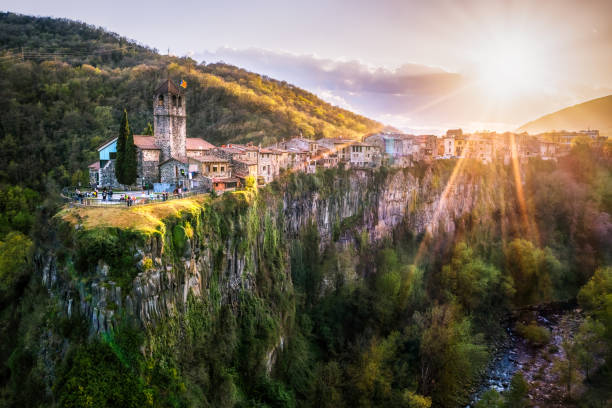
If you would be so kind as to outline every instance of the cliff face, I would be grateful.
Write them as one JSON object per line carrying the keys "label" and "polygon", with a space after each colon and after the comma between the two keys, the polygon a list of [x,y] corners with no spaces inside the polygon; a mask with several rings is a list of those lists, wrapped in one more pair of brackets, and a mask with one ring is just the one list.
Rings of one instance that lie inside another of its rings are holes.
{"label": "cliff face", "polygon": [[[92,334],[111,330],[122,319],[135,317],[143,327],[151,329],[161,320],[183,310],[190,294],[196,297],[212,296],[221,304],[237,305],[242,291],[259,291],[258,273],[275,256],[284,281],[279,286],[289,297],[291,292],[290,270],[287,260],[287,242],[297,237],[304,226],[312,222],[317,226],[323,247],[333,242],[341,245],[350,243],[365,232],[373,244],[388,236],[402,222],[417,235],[428,231],[434,235],[441,231],[452,233],[455,229],[455,222],[462,214],[472,211],[478,203],[487,200],[477,180],[461,179],[446,188],[449,172],[429,169],[421,172],[405,170],[373,172],[362,170],[336,172],[323,176],[293,175],[286,184],[262,191],[256,198],[221,198],[214,202],[204,202],[198,210],[179,213],[164,220],[164,226],[154,233],[144,234],[126,244],[135,270],[119,284],[112,259],[87,259],[96,265],[90,272],[74,270],[74,262],[59,259],[55,249],[39,255],[39,266],[43,281],[59,300],[67,316],[77,312],[89,320]],[[77,224],[69,227],[72,231],[68,240],[73,247],[73,257],[77,258],[89,235],[83,233],[84,226]],[[272,241],[280,249],[276,255],[268,251]],[[326,183],[319,189],[316,183]]]}

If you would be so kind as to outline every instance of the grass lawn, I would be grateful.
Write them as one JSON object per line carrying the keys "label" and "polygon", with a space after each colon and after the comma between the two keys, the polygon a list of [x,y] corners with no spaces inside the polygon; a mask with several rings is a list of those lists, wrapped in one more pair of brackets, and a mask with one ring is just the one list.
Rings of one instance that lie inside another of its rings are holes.
{"label": "grass lawn", "polygon": [[56,216],[73,224],[81,224],[84,228],[89,229],[104,227],[113,227],[138,230],[144,232],[150,232],[160,231],[163,224],[162,220],[171,216],[184,212],[192,212],[199,211],[203,203],[209,200],[208,195],[204,195],[132,207],[80,207],[66,208],[60,211]]}

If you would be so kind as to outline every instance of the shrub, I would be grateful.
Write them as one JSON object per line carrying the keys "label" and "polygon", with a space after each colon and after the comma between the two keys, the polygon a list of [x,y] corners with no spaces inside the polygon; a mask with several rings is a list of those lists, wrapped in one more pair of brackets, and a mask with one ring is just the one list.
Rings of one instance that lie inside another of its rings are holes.
{"label": "shrub", "polygon": [[528,326],[521,323],[516,324],[516,331],[523,337],[531,344],[538,347],[542,346],[549,343],[551,335],[549,330],[547,328],[539,326],[535,322],[531,322]]}

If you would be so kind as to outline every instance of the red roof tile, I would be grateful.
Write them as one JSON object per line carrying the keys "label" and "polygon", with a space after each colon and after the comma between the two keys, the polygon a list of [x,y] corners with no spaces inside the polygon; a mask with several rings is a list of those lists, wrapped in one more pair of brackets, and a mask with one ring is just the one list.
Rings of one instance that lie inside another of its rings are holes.
{"label": "red roof tile", "polygon": [[199,138],[186,138],[186,149],[189,150],[209,150],[215,148],[215,146],[203,139]]}
{"label": "red roof tile", "polygon": [[145,150],[159,150],[159,149],[155,143],[155,139],[154,136],[138,135],[134,135],[134,144],[139,148]]}

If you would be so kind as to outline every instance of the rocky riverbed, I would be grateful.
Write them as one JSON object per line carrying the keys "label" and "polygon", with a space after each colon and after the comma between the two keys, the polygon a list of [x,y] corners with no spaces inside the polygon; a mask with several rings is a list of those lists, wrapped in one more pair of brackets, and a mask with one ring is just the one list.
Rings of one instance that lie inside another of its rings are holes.
{"label": "rocky riverbed", "polygon": [[[558,309],[524,311],[515,316],[514,321],[528,323],[534,320],[540,326],[548,328],[551,334],[549,344],[539,347],[534,347],[525,339],[520,336],[511,328],[507,328],[507,335],[490,364],[485,378],[473,397],[471,407],[488,389],[494,389],[501,392],[507,390],[514,375],[519,371],[530,385],[529,398],[533,407],[570,407],[575,405],[565,402],[565,389],[559,384],[558,375],[553,368],[554,362],[565,357],[562,345],[564,339],[573,338],[583,319],[580,309]],[[575,389],[574,395],[578,394],[581,390]]]}

